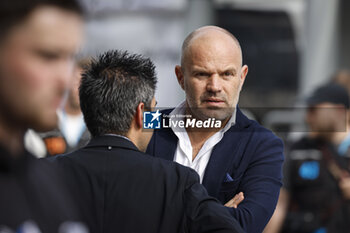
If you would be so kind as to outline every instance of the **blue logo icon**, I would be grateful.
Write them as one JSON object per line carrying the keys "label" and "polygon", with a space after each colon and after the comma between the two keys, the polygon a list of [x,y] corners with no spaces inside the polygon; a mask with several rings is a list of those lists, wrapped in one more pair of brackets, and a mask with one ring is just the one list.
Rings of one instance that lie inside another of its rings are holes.
{"label": "blue logo icon", "polygon": [[161,114],[158,109],[156,112],[144,112],[143,117],[144,117],[143,128],[146,129],[160,129],[161,127],[161,117],[159,117],[163,114]]}
{"label": "blue logo icon", "polygon": [[302,164],[299,169],[299,173],[300,177],[301,177],[306,180],[312,180],[316,179],[319,175],[319,169],[320,171],[319,164],[317,161],[309,161],[302,163]]}
{"label": "blue logo icon", "polygon": [[320,228],[314,231],[313,233],[327,233],[327,232],[326,228],[322,227],[323,228]]}

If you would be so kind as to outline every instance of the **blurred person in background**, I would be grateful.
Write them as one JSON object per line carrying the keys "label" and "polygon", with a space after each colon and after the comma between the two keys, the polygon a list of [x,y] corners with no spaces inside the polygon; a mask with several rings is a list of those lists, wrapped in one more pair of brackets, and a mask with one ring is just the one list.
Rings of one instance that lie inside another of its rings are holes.
{"label": "blurred person in background", "polygon": [[86,232],[85,228],[80,224],[76,222],[79,218],[79,214],[74,207],[74,204],[54,168],[45,161],[36,160],[24,147],[24,135],[29,127],[37,131],[44,131],[51,130],[57,126],[57,119],[56,110],[60,105],[73,70],[75,55],[81,43],[83,26],[83,11],[79,4],[72,0],[13,0],[0,2],[0,155],[0,232],[57,232],[68,233],[73,231],[78,232]]}
{"label": "blurred person in background", "polygon": [[350,92],[350,71],[343,69],[345,70],[341,70],[335,74],[332,80],[332,81],[341,85],[345,87],[348,91],[349,94]]}
{"label": "blurred person in background", "polygon": [[265,230],[266,233],[275,233],[279,232],[288,233],[345,233],[350,232],[350,155],[349,147],[350,145],[349,128],[349,96],[346,89],[340,85],[335,83],[329,83],[318,88],[307,100],[308,107],[306,115],[306,122],[309,127],[309,133],[304,137],[292,145],[285,164],[285,180],[276,210],[271,220]]}
{"label": "blurred person in background", "polygon": [[213,198],[209,197],[204,187],[200,185],[198,175],[191,169],[172,162],[148,156],[144,152],[152,135],[152,130],[143,129],[144,111],[153,111],[156,102],[154,96],[157,80],[154,66],[151,60],[142,56],[121,51],[113,50],[100,55],[83,74],[83,78],[79,89],[81,106],[86,124],[93,137],[87,146],[65,155],[49,158],[63,169],[65,179],[70,188],[75,191],[79,205],[86,215],[86,219],[92,232],[100,233],[162,232],[166,233],[191,232],[243,232],[239,224],[219,202]]}
{"label": "blurred person in background", "polygon": [[166,110],[162,113],[169,116],[184,115],[192,115],[187,119],[195,119],[206,120],[214,117],[222,122],[222,127],[205,130],[196,128],[183,130],[173,127],[156,130],[148,147],[147,153],[157,157],[175,161],[196,170],[209,194],[224,203],[232,215],[238,220],[245,231],[252,233],[262,232],[274,211],[282,182],[283,142],[271,132],[245,116],[237,106],[240,92],[248,72],[248,65],[243,65],[241,48],[237,39],[225,29],[213,26],[205,26],[194,31],[183,41],[182,51],[181,66],[176,66],[175,71],[179,84],[186,94],[186,100],[174,109]]}
{"label": "blurred person in background", "polygon": [[40,134],[45,144],[47,156],[51,156],[70,152],[80,148],[86,145],[90,138],[90,134],[85,124],[81,110],[80,106],[79,95],[79,90],[78,90],[81,78],[81,74],[84,66],[89,63],[89,59],[82,59],[77,62],[73,75],[72,83],[69,87],[67,99],[63,108],[58,109],[57,113],[58,115],[58,129],[48,132]]}
{"label": "blurred person in background", "polygon": [[78,90],[81,78],[81,73],[84,66],[88,64],[89,59],[81,59],[77,61],[73,74],[73,77],[70,83],[67,94],[67,98],[64,102],[64,107],[57,109],[58,119],[58,127],[54,130],[46,132],[36,132],[31,129],[26,132],[25,137],[25,148],[39,158],[41,158],[70,152],[80,148],[85,145],[86,145],[90,138],[90,133],[86,127],[80,107],[79,96]]}
{"label": "blurred person in background", "polygon": [[81,110],[80,106],[79,95],[79,87],[82,75],[83,67],[89,63],[89,59],[82,59],[78,61],[76,68],[74,72],[73,85],[69,89],[68,98],[64,108],[59,109],[58,113],[59,121],[59,128],[63,135],[67,144],[67,148],[65,153],[70,152],[79,148],[86,145],[90,138],[90,134],[85,124]]}

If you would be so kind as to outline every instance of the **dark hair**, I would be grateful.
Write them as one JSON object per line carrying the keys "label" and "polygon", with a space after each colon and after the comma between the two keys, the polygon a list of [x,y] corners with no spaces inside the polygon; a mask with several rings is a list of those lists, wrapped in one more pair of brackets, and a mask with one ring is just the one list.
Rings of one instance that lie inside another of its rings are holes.
{"label": "dark hair", "polygon": [[81,16],[85,15],[82,7],[77,0],[2,0],[0,3],[0,33],[2,37],[6,34],[9,29],[25,20],[25,18],[29,16],[33,11],[39,7],[44,6],[51,6],[74,12]]}
{"label": "dark hair", "polygon": [[97,59],[93,59],[88,67],[84,70],[79,90],[80,104],[87,127],[93,136],[97,136],[109,133],[113,133],[123,135],[128,132],[137,107],[141,102],[145,104],[145,108],[149,109],[155,92],[156,82],[155,66],[151,60],[136,54],[130,54],[125,51],[112,50],[100,55]]}

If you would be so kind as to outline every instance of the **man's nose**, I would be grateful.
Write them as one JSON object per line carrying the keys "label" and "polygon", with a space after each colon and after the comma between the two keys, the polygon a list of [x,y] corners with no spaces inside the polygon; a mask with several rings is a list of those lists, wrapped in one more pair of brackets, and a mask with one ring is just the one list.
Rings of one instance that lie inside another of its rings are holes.
{"label": "man's nose", "polygon": [[207,91],[212,92],[220,92],[222,89],[222,85],[221,80],[219,76],[220,75],[214,74],[210,76],[207,81]]}
{"label": "man's nose", "polygon": [[60,89],[68,89],[71,85],[72,87],[73,83],[74,65],[75,64],[73,60],[69,59],[70,60],[65,60],[61,61],[57,68],[56,73],[56,78],[57,82],[59,85]]}

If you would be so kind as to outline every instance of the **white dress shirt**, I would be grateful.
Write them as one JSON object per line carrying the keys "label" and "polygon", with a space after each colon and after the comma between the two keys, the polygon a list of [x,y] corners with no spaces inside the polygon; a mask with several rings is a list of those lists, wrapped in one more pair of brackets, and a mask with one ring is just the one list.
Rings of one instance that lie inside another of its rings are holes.
{"label": "white dress shirt", "polygon": [[[196,171],[200,177],[200,182],[202,183],[206,167],[210,158],[212,150],[216,144],[220,142],[223,137],[225,132],[232,126],[235,124],[236,116],[236,109],[230,119],[224,127],[209,138],[207,140],[204,144],[193,161],[192,160],[192,146],[188,135],[186,130],[182,130],[172,125],[171,126],[174,133],[178,138],[178,142],[174,157],[174,161],[188,167],[190,167]],[[184,101],[175,108],[169,115],[170,117],[174,116],[185,115],[185,109],[186,103]]]}

